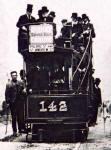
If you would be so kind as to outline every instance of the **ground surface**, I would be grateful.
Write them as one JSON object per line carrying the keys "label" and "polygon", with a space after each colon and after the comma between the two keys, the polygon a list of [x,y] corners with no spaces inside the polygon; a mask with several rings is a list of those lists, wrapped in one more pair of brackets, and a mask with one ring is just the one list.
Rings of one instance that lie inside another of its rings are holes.
{"label": "ground surface", "polygon": [[26,136],[24,134],[16,138],[15,139],[2,141],[3,138],[4,140],[4,137],[10,137],[12,133],[12,132],[10,121],[8,127],[7,134],[5,134],[5,128],[6,130],[5,122],[0,123],[0,140],[1,138],[0,146],[0,150],[35,150],[111,150],[111,123],[110,118],[107,119],[104,127],[104,122],[102,117],[99,117],[98,121],[98,125],[90,128],[89,134],[87,142],[83,143],[77,142],[79,143],[27,143],[25,138]]}

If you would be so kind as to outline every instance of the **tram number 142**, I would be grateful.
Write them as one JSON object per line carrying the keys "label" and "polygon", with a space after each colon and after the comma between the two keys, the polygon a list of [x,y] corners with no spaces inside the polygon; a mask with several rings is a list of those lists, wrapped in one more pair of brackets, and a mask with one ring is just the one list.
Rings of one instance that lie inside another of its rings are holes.
{"label": "tram number 142", "polygon": [[48,105],[46,109],[45,102],[47,101],[41,101],[39,104],[41,105],[40,112],[48,112],[46,111],[53,112],[60,111],[61,112],[65,112],[69,109],[67,109],[66,101],[60,101],[58,105],[57,106],[53,100],[49,105],[49,107]]}

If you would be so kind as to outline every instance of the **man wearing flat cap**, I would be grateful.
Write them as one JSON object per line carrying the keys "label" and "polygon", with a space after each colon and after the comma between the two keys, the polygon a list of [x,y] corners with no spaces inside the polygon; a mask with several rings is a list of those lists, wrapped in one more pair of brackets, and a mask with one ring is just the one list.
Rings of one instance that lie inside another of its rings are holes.
{"label": "man wearing flat cap", "polygon": [[21,81],[17,80],[17,72],[15,71],[13,71],[9,74],[11,74],[11,79],[12,77],[11,81],[10,81],[6,84],[5,97],[7,104],[9,104],[10,110],[11,110],[12,122],[13,135],[16,136],[17,136],[17,127],[16,122],[18,123],[18,127],[19,133],[21,133],[22,125],[21,121],[20,110],[21,106],[18,105],[20,100],[19,97],[23,91],[24,89],[24,87]]}
{"label": "man wearing flat cap", "polygon": [[67,26],[67,19],[63,19],[61,22],[62,24],[61,33],[63,38],[68,38],[69,36],[69,34],[67,34],[68,32],[66,24]]}

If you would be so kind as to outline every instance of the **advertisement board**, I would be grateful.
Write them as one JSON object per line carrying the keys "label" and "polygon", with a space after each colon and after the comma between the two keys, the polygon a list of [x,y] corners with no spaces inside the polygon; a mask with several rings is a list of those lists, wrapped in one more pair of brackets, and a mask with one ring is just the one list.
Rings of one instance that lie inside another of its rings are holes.
{"label": "advertisement board", "polygon": [[42,23],[43,24],[33,25],[29,25],[29,52],[52,52],[54,51],[53,42],[53,26],[52,24]]}

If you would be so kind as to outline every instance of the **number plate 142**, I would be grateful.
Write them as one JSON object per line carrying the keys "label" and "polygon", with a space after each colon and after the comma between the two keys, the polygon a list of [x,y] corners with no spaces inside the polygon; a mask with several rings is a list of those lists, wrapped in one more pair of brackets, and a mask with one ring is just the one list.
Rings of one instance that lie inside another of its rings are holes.
{"label": "number plate 142", "polygon": [[49,105],[49,106],[46,107],[45,102],[46,104],[46,101],[42,101],[38,104],[40,104],[40,112],[48,112],[46,111],[53,112],[59,111],[62,112],[66,112],[68,110],[67,107],[66,101],[60,101],[58,105],[57,106],[53,100]]}

